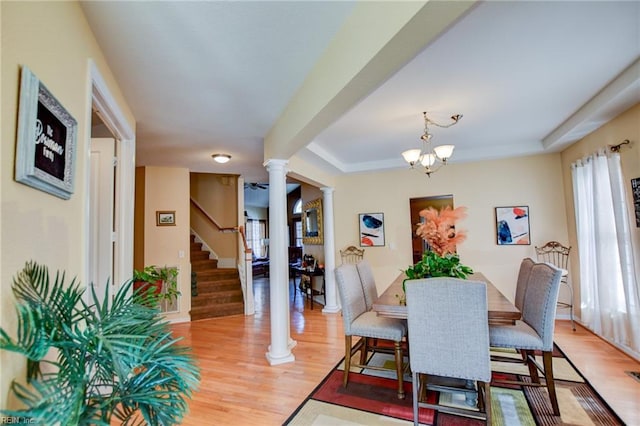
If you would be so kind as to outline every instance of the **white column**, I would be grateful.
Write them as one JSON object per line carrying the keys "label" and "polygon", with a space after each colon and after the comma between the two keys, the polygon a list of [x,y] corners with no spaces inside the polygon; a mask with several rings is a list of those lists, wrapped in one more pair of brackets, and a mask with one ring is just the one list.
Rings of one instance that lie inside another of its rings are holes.
{"label": "white column", "polygon": [[266,357],[270,365],[276,365],[294,361],[295,359],[290,348],[296,345],[290,341],[289,324],[289,293],[288,260],[287,212],[286,208],[287,202],[286,182],[287,160],[270,159],[265,163],[269,176],[269,226],[270,248],[269,276],[270,296],[271,340]]}
{"label": "white column", "polygon": [[335,268],[335,253],[334,230],[333,193],[334,189],[329,187],[324,187],[320,189],[323,193],[323,216],[324,234],[325,282],[325,288],[326,304],[322,311],[326,313],[336,313],[341,310],[337,303],[337,295],[334,272]]}

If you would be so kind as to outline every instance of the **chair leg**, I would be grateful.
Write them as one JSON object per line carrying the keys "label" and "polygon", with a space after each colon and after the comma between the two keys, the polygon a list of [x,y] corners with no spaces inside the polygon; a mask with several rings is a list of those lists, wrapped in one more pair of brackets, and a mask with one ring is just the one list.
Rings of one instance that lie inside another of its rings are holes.
{"label": "chair leg", "polygon": [[491,399],[490,382],[480,382],[479,390],[481,386],[483,390],[483,398],[482,398],[484,406],[484,410],[486,417],[486,425],[492,425],[491,414]]}
{"label": "chair leg", "polygon": [[396,341],[394,343],[396,368],[398,384],[398,399],[405,399],[405,393],[403,383],[403,376],[404,372],[403,363],[403,359],[402,342]]}
{"label": "chair leg", "polygon": [[574,331],[576,331],[575,322],[574,324],[573,307],[573,290],[572,286],[567,283],[569,282],[565,282],[565,283],[569,289],[570,297],[570,302],[569,306],[570,314],[570,319],[573,332]]}
{"label": "chair leg", "polygon": [[544,374],[545,376],[546,386],[548,390],[549,396],[553,410],[554,416],[560,416],[560,412],[556,393],[554,379],[553,374],[553,370],[552,351],[544,351],[543,354]]}
{"label": "chair leg", "polygon": [[527,363],[531,379],[533,383],[540,383],[537,366],[536,365],[534,361],[535,359],[535,352],[532,350],[526,350],[527,358]]}
{"label": "chair leg", "polygon": [[363,344],[361,349],[360,350],[360,365],[366,365],[367,357],[369,349],[369,341],[367,337],[361,337],[362,341],[363,339]]}
{"label": "chair leg", "polygon": [[346,334],[345,339],[345,355],[344,368],[343,385],[345,388],[347,387],[351,361],[351,354],[352,336]]}
{"label": "chair leg", "polygon": [[419,374],[415,372],[412,372],[412,385],[413,391],[412,389],[413,401],[413,410],[414,426],[419,426],[419,417],[418,405],[419,399],[418,392],[420,380],[419,379]]}

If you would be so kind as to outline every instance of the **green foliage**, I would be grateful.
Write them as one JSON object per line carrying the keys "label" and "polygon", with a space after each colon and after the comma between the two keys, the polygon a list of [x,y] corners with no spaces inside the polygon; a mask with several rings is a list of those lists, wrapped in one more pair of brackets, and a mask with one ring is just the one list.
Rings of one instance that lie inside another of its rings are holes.
{"label": "green foliage", "polygon": [[[92,290],[89,303],[85,302],[82,289],[75,279],[69,284],[64,283],[64,274],[57,273],[54,282],[50,281],[47,268],[29,261],[23,270],[14,278],[12,289],[17,301],[18,327],[16,339],[12,339],[4,329],[0,329],[0,348],[23,354],[31,367],[28,369],[27,386],[13,380],[12,391],[27,408],[16,410],[1,410],[2,415],[32,418],[37,424],[78,425],[110,425],[114,419],[125,425],[141,424],[156,425],[179,424],[188,407],[187,400],[199,384],[200,374],[188,347],[176,344],[179,340],[172,337],[168,322],[164,321],[156,306],[135,303],[130,281],[121,287],[110,303],[106,294],[102,303]],[[52,348],[54,352],[45,358]]]}
{"label": "green foliage", "polygon": [[460,259],[458,254],[449,253],[441,256],[432,251],[426,251],[423,255],[422,260],[411,266],[404,271],[407,277],[406,280],[435,277],[453,277],[462,279],[466,279],[468,275],[474,272],[471,268],[460,263]]}
{"label": "green foliage", "polygon": [[[178,288],[177,280],[178,272],[178,268],[165,266],[161,267],[154,265],[145,266],[142,271],[134,270],[133,277],[133,282],[142,282],[150,284],[137,293],[137,297],[145,299],[154,304],[158,304],[163,301],[172,302],[181,294]],[[161,281],[165,283],[164,292],[155,292],[154,289],[157,282]]]}

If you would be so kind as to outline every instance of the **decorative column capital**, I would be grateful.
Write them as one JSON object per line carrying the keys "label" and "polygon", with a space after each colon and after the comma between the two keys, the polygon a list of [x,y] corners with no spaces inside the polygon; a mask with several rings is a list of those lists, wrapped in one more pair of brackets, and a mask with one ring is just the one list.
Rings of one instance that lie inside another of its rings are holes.
{"label": "decorative column capital", "polygon": [[274,171],[282,171],[286,174],[289,171],[287,167],[288,163],[288,160],[278,159],[268,159],[263,164],[269,172]]}
{"label": "decorative column capital", "polygon": [[321,187],[320,189],[325,195],[333,193],[335,189],[332,187]]}

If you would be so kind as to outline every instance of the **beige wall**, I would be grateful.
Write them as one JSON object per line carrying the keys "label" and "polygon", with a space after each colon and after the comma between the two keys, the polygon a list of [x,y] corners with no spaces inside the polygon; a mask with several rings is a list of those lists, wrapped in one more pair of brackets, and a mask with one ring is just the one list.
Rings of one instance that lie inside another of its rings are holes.
{"label": "beige wall", "polygon": [[[468,208],[468,216],[457,225],[468,232],[468,239],[457,248],[463,263],[483,273],[510,298],[514,296],[516,279],[520,261],[525,257],[534,257],[534,246],[551,239],[567,241],[567,230],[560,153],[502,160],[448,165],[429,178],[421,172],[406,170],[349,175],[338,178],[334,197],[336,264],[340,263],[339,250],[351,245],[358,245],[358,213],[384,212],[385,247],[366,247],[365,256],[372,264],[379,291],[385,289],[401,271],[412,263],[409,198],[453,194],[455,207],[464,206]],[[495,206],[526,205],[530,208],[531,246],[500,246],[496,245]]]}
{"label": "beige wall", "polygon": [[[179,311],[175,313],[169,313],[166,318],[171,321],[190,321],[189,315],[191,299],[191,269],[189,252],[190,248],[189,189],[189,170],[182,168],[156,167],[145,167],[144,218],[144,265],[175,266],[179,267],[178,288],[182,295],[179,299]],[[176,226],[156,226],[156,211],[175,211]]]}
{"label": "beige wall", "polygon": [[[208,173],[190,173],[190,194],[221,227],[228,228],[237,226],[238,214],[237,187],[238,177],[234,176]],[[238,233],[222,233],[210,223],[203,214],[196,209],[192,209],[191,218],[191,227],[215,253],[219,261],[219,267],[235,267],[238,263],[237,257],[238,251]]]}
{"label": "beige wall", "polygon": [[576,312],[579,317],[580,285],[578,263],[578,255],[572,182],[570,165],[577,160],[591,154],[608,145],[616,145],[626,139],[630,140],[631,144],[622,146],[620,154],[623,175],[629,210],[628,213],[634,248],[636,271],[636,277],[640,282],[640,228],[635,227],[635,216],[632,197],[630,180],[640,177],[640,110],[639,103],[567,149],[562,154],[562,169],[564,181],[565,202],[568,210],[568,222],[569,244],[573,247],[570,259],[570,276],[574,289],[574,303]]}
{"label": "beige wall", "polygon": [[[10,293],[11,279],[29,259],[47,265],[51,271],[65,270],[69,279],[75,276],[86,283],[87,223],[87,151],[90,129],[91,94],[89,76],[89,58],[95,62],[131,127],[135,128],[135,122],[92,34],[77,2],[4,2],[0,3],[1,13],[1,61],[2,67],[1,94],[1,184],[0,188],[1,206],[0,285],[0,326],[13,333],[16,327],[13,297]],[[14,166],[20,71],[22,65],[28,66],[78,122],[75,167],[75,190],[70,200],[64,200],[16,182],[14,178]],[[8,388],[11,379],[24,377],[24,358],[0,351],[0,407],[7,407]]]}

